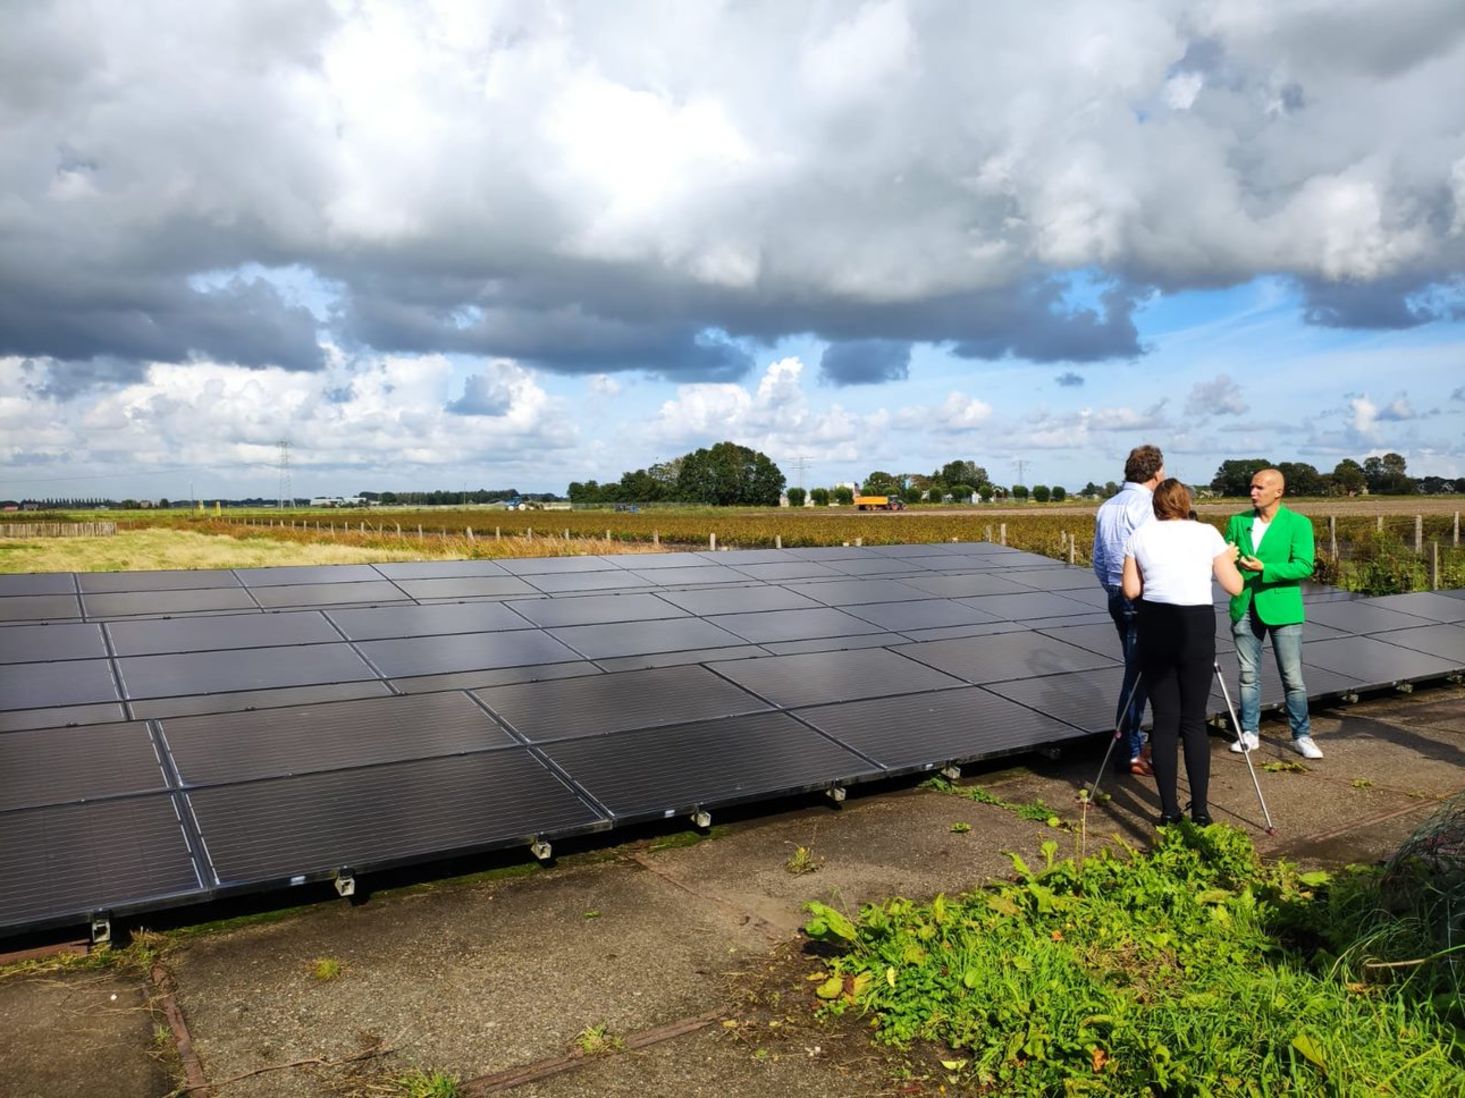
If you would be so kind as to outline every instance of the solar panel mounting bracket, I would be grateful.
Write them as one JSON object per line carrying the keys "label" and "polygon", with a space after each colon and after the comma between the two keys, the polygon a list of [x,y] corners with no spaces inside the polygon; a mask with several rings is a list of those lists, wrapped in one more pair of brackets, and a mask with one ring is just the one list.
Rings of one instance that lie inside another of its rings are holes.
{"label": "solar panel mounting bracket", "polygon": [[690,818],[696,828],[705,830],[711,826],[711,813],[699,806],[690,814]]}
{"label": "solar panel mounting bracket", "polygon": [[1414,688],[1414,684],[1408,681],[1396,683],[1396,689],[1398,693],[1407,695],[1412,693]]}
{"label": "solar panel mounting bracket", "polygon": [[111,924],[110,911],[98,911],[93,913],[90,920],[90,941],[93,948],[109,946],[111,942]]}
{"label": "solar panel mounting bracket", "polygon": [[356,885],[353,870],[348,866],[344,866],[337,870],[333,883],[338,895],[343,898],[350,898],[354,896]]}
{"label": "solar panel mounting bracket", "polygon": [[540,835],[531,842],[530,847],[531,852],[535,858],[542,862],[546,862],[550,860],[552,856],[552,847],[550,843]]}
{"label": "solar panel mounting bracket", "polygon": [[959,765],[953,764],[948,764],[940,769],[940,775],[947,780],[954,781],[960,778],[961,774],[961,769]]}
{"label": "solar panel mounting bracket", "polygon": [[834,804],[842,804],[846,798],[846,789],[842,784],[835,782],[830,785],[826,790],[826,794]]}

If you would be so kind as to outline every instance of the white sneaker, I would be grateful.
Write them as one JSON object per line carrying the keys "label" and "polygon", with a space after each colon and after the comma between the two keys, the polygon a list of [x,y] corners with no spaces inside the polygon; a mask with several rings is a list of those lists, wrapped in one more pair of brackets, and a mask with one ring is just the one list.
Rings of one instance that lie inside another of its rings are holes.
{"label": "white sneaker", "polygon": [[1313,760],[1323,758],[1323,753],[1309,734],[1295,738],[1291,741],[1292,749],[1307,759]]}
{"label": "white sneaker", "polygon": [[1229,750],[1234,753],[1243,753],[1257,749],[1259,745],[1259,735],[1255,732],[1242,732],[1237,742],[1229,744]]}

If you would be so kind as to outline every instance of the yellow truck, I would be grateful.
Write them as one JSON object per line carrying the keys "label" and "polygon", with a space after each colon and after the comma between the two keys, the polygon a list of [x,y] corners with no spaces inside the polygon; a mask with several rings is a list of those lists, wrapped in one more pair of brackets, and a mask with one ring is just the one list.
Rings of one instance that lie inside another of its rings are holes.
{"label": "yellow truck", "polygon": [[904,501],[898,497],[883,495],[863,495],[855,497],[854,502],[858,510],[877,510],[896,511],[905,509]]}

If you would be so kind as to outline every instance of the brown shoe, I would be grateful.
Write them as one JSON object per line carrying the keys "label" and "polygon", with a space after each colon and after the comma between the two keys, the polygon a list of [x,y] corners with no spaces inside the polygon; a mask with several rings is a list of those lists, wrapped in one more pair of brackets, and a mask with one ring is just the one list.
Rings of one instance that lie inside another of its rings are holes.
{"label": "brown shoe", "polygon": [[1130,766],[1130,771],[1131,775],[1148,777],[1152,776],[1153,772],[1149,763],[1146,759],[1142,757],[1131,759]]}

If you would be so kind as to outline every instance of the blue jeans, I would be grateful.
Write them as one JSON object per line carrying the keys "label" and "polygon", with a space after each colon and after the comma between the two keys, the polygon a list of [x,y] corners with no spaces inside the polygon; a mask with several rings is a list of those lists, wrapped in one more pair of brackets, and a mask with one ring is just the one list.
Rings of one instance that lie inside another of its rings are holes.
{"label": "blue jeans", "polygon": [[[1116,710],[1115,726],[1124,729],[1130,760],[1140,756],[1144,741],[1141,728],[1146,701],[1145,689],[1136,687],[1140,677],[1138,653],[1138,604],[1124,597],[1120,586],[1104,584],[1108,597],[1108,611],[1115,625],[1122,647],[1125,671]],[[1127,761],[1120,760],[1120,767],[1127,770]],[[1125,706],[1126,698],[1130,702],[1127,713]]]}
{"label": "blue jeans", "polygon": [[1249,614],[1231,624],[1240,671],[1239,699],[1240,709],[1239,719],[1244,732],[1258,732],[1261,702],[1259,670],[1263,641],[1269,633],[1284,690],[1285,706],[1293,739],[1311,734],[1307,692],[1303,681],[1301,656],[1303,639],[1303,625],[1299,623],[1279,626],[1266,625]]}

